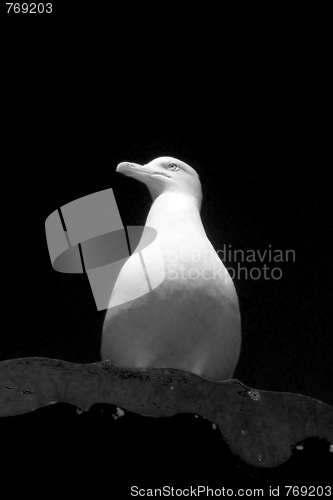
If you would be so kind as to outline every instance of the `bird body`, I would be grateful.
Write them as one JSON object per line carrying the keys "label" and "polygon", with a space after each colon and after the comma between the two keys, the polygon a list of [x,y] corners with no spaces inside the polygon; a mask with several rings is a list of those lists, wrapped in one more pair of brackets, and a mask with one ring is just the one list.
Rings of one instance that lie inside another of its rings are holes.
{"label": "bird body", "polygon": [[[145,225],[156,230],[164,265],[165,278],[159,286],[129,302],[119,303],[119,296],[126,297],[126,291],[143,288],[142,273],[138,271],[140,263],[136,253],[131,256],[121,270],[111,296],[104,323],[101,353],[103,359],[109,359],[118,365],[135,368],[160,367],[179,368],[210,379],[219,380],[231,378],[239,358],[241,341],[240,315],[236,291],[227,271],[207,237],[200,216],[202,194],[199,178],[195,170],[185,163],[170,157],[161,157],[142,167],[136,164],[122,163],[117,169],[146,183],[152,195],[153,203]],[[162,264],[152,253],[145,257],[147,268],[152,269]]]}

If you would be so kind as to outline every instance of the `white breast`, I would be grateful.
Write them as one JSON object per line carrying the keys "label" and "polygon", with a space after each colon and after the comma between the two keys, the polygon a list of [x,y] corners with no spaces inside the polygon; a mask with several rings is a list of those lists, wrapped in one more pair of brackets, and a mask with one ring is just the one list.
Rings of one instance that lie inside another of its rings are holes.
{"label": "white breast", "polygon": [[[238,361],[241,341],[240,318],[237,295],[231,278],[208,239],[204,230],[196,201],[190,196],[179,193],[164,193],[155,200],[145,224],[157,230],[159,250],[155,252],[148,248],[142,253],[146,266],[152,276],[161,271],[162,266],[166,277],[159,286],[151,291],[147,290],[147,276],[143,271],[139,254],[133,254],[121,270],[110,301],[111,308],[107,312],[105,320],[102,347],[102,357],[110,359],[120,365],[137,367],[160,366],[181,368],[205,377],[219,380],[231,377]],[[128,296],[135,297],[130,301],[125,301]]]}

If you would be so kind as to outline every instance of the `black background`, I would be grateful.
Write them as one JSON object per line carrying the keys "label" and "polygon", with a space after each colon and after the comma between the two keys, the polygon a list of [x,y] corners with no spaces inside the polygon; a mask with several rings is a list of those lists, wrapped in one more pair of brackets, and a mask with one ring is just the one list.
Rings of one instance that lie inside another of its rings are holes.
{"label": "black background", "polygon": [[332,147],[331,48],[302,44],[249,47],[245,42],[235,46],[232,42],[196,47],[187,39],[176,53],[166,48],[154,53],[155,35],[145,49],[135,51],[135,35],[130,49],[106,36],[102,39],[87,33],[76,34],[64,42],[61,32],[2,36],[6,55],[3,62],[1,133],[2,219],[3,248],[2,269],[3,306],[0,359],[30,356],[43,356],[81,363],[98,362],[104,311],[98,312],[86,276],[61,274],[52,269],[46,243],[44,224],[49,214],[64,204],[86,195],[113,187],[124,225],[143,225],[150,206],[149,193],[143,184],[115,173],[116,164],[126,159],[143,164],[159,156],[170,155],[187,162],[199,172],[203,188],[202,218],[208,236],[217,250],[228,244],[234,249],[263,251],[267,249],[295,250],[296,262],[281,263],[283,275],[281,280],[234,279],[239,298],[242,320],[242,352],[234,377],[256,389],[301,393],[333,405],[331,257],[332,217]]}

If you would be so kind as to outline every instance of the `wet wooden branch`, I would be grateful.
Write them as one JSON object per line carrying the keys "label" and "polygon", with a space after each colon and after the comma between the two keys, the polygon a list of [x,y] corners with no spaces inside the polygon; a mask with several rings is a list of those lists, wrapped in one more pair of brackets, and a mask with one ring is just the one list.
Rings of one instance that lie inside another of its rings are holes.
{"label": "wet wooden branch", "polygon": [[183,413],[192,413],[201,415],[217,425],[233,453],[248,465],[258,467],[274,467],[286,462],[292,454],[292,445],[311,436],[321,437],[333,444],[333,408],[315,399],[297,394],[256,390],[246,386],[237,380],[221,381],[213,381],[176,369],[151,369],[129,370],[121,368],[108,361],[91,364],[76,364],[64,361],[45,358],[31,357],[8,360],[0,362],[0,416],[10,416],[23,414],[55,402],[66,402],[76,406],[85,411],[97,403],[108,403],[145,416],[165,417]]}

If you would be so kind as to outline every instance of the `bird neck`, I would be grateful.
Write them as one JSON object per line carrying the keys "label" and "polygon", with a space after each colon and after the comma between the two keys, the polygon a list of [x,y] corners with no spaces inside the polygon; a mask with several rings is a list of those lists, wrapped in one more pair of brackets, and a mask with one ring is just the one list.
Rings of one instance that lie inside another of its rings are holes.
{"label": "bird neck", "polygon": [[196,197],[187,193],[169,192],[171,191],[163,193],[155,199],[147,218],[146,225],[154,228],[158,231],[162,230],[166,227],[172,227],[175,232],[177,230],[182,231],[186,228],[188,229],[194,227],[198,230],[203,231],[203,228],[200,215],[200,202]]}

